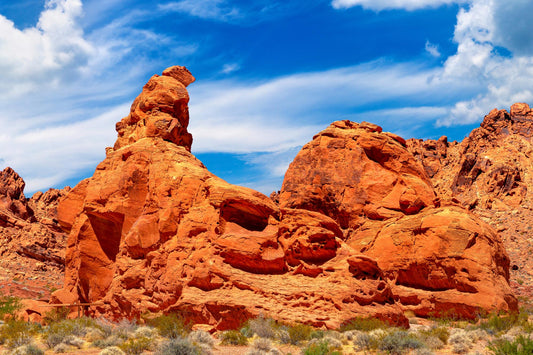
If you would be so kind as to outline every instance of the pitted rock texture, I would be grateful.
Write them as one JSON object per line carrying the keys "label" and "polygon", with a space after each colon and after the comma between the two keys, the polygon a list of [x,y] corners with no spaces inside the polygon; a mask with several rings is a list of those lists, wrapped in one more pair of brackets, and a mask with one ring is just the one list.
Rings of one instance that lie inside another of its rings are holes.
{"label": "pitted rock texture", "polygon": [[[90,308],[92,315],[104,315],[112,318],[137,317],[146,312],[183,312],[195,323],[209,323],[220,329],[234,328],[247,319],[261,314],[288,322],[304,322],[318,326],[337,327],[343,322],[359,316],[374,316],[405,327],[407,322],[379,268],[370,261],[357,261],[360,256],[345,243],[342,231],[332,218],[316,212],[290,208],[281,208],[265,195],[247,188],[231,185],[213,175],[189,151],[189,146],[180,144],[180,139],[168,140],[164,134],[158,136],[132,135],[126,145],[119,127],[119,136],[113,149],[108,149],[106,159],[98,165],[93,176],[79,183],[59,205],[58,216],[61,226],[70,232],[67,251],[67,268],[64,288],[54,294],[55,301],[69,303],[77,301],[104,303]],[[156,91],[149,90],[152,102],[167,106],[166,93],[159,99],[155,96]],[[133,112],[146,95],[148,84],[133,105]],[[371,263],[374,272],[370,278],[359,270],[358,265],[366,270]],[[177,81],[173,81],[179,91],[185,88]],[[152,112],[163,111],[152,105]]]}
{"label": "pitted rock texture", "polygon": [[192,136],[187,130],[189,119],[188,105],[189,97],[186,87],[196,79],[191,74],[185,67],[175,66],[165,70],[162,76],[154,75],[144,87],[142,92],[135,100],[131,107],[130,114],[115,125],[119,136],[113,148],[118,149],[134,142],[144,137],[159,137],[184,147],[189,151],[192,143]]}
{"label": "pitted rock texture", "polygon": [[[54,205],[60,196],[65,193],[61,190],[51,190],[44,194],[36,193],[31,199],[27,199],[23,192],[26,183],[14,170],[9,167],[0,172],[0,293],[30,298],[49,297],[51,289],[62,286],[64,266],[64,250],[66,239],[66,235],[60,228],[55,217]],[[39,199],[34,196],[48,196],[38,203]]]}
{"label": "pitted rock texture", "polygon": [[394,135],[382,132],[380,127],[366,123],[359,124],[347,121],[335,122],[304,146],[287,171],[279,199],[282,208],[301,208],[315,210],[337,219],[349,246],[374,260],[392,286],[396,298],[403,306],[421,316],[443,313],[452,309],[461,316],[468,317],[480,309],[516,309],[517,303],[509,287],[509,260],[499,236],[492,228],[463,208],[447,203],[441,207],[425,169],[405,147],[406,142]]}
{"label": "pitted rock texture", "polygon": [[[281,193],[270,198],[250,189],[229,184],[213,175],[189,152],[191,139],[179,114],[172,116],[170,105],[184,114],[188,97],[185,86],[190,79],[159,79],[176,70],[171,68],[162,77],[154,76],[132,106],[132,113],[117,126],[119,137],[91,178],[81,181],[58,206],[58,222],[69,234],[64,288],[54,293],[54,302],[93,302],[88,313],[115,318],[135,318],[146,312],[182,312],[194,323],[210,324],[219,329],[235,328],[248,318],[261,315],[287,322],[300,322],[333,328],[356,317],[371,316],[407,327],[406,308],[422,315],[437,314],[445,307],[455,306],[460,316],[470,317],[473,310],[516,310],[516,302],[507,282],[509,263],[498,236],[492,229],[460,207],[447,205],[436,209],[435,193],[423,167],[405,148],[405,140],[369,123],[336,122],[319,134],[302,150],[289,169]],[[167,123],[178,118],[180,128],[169,137],[167,128],[146,134],[150,119],[161,117],[162,113]],[[139,109],[146,117],[144,122],[132,117]],[[422,245],[424,253],[414,255]]]}
{"label": "pitted rock texture", "polygon": [[435,195],[430,181],[420,164],[404,147],[405,141],[399,137],[382,131],[381,127],[368,123],[359,124],[348,121],[337,121],[314,137],[312,141],[304,146],[290,166],[286,174],[280,194],[280,206],[287,208],[299,208],[317,211],[335,219],[343,229],[357,230],[367,219],[380,220],[416,213],[425,207],[434,205]]}
{"label": "pitted rock texture", "polygon": [[530,297],[533,293],[533,265],[527,262],[528,255],[533,248],[533,240],[528,237],[533,219],[533,206],[530,202],[533,189],[533,174],[531,153],[533,149],[533,112],[526,103],[518,103],[511,106],[510,111],[493,109],[484,119],[479,128],[475,129],[461,142],[448,142],[445,136],[437,141],[413,139],[407,140],[407,147],[424,166],[430,177],[440,198],[444,200],[455,200],[489,223],[501,234],[513,266],[511,274],[513,288],[522,295]]}

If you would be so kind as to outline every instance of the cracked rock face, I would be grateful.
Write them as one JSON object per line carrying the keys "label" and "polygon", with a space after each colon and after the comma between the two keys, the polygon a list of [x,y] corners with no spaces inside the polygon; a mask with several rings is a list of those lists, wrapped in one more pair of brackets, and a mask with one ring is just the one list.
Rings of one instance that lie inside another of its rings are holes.
{"label": "cracked rock face", "polygon": [[49,296],[51,288],[61,287],[64,268],[64,250],[66,235],[60,228],[55,217],[55,208],[61,196],[65,195],[68,189],[62,190],[51,189],[45,193],[37,192],[31,199],[25,198],[23,191],[26,183],[12,168],[6,167],[0,174],[0,285],[3,293],[26,298],[41,298]]}
{"label": "cracked rock face", "polygon": [[431,140],[411,139],[407,141],[408,148],[423,165],[431,179],[440,200],[455,200],[475,214],[491,224],[501,235],[512,264],[511,285],[519,295],[529,297],[533,295],[533,265],[527,261],[533,247],[533,240],[529,239],[531,225],[533,221],[533,207],[530,203],[533,183],[532,155],[533,147],[533,112],[526,103],[517,103],[512,105],[509,111],[494,109],[484,119],[479,128],[474,129],[462,142],[448,142],[447,138],[443,137],[437,141]]}
{"label": "cracked rock face", "polygon": [[343,121],[334,123],[305,146],[289,169],[277,204],[259,192],[230,184],[213,175],[190,153],[191,135],[187,132],[188,116],[186,87],[193,79],[185,68],[174,67],[151,79],[133,104],[130,115],[117,124],[118,139],[92,177],[79,183],[58,206],[58,220],[69,233],[65,287],[54,294],[56,302],[99,302],[88,309],[91,314],[114,318],[137,317],[146,312],[181,312],[195,323],[210,324],[218,329],[234,328],[246,319],[260,314],[287,322],[300,322],[333,328],[355,317],[374,316],[406,327],[405,308],[420,314],[438,313],[453,306],[464,316],[477,309],[500,310],[516,309],[516,301],[507,284],[509,262],[498,236],[492,229],[459,206],[437,206],[436,196],[425,170],[406,149],[404,140],[372,124]]}

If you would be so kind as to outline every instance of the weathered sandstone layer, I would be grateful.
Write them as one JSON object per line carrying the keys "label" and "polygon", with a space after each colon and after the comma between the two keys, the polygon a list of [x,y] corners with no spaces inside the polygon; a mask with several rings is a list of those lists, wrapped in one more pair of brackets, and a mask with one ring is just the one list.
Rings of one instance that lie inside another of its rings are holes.
{"label": "weathered sandstone layer", "polygon": [[79,183],[58,206],[58,221],[69,234],[67,249],[65,286],[53,295],[58,302],[91,302],[90,313],[114,318],[137,317],[146,312],[182,312],[193,322],[210,324],[219,329],[233,328],[248,318],[261,314],[288,322],[303,322],[319,326],[335,327],[355,317],[372,316],[403,325],[408,325],[403,312],[408,308],[420,315],[440,314],[453,308],[461,316],[473,316],[475,310],[516,310],[517,304],[508,284],[509,261],[498,235],[493,229],[458,205],[439,206],[430,179],[422,166],[407,150],[403,138],[382,131],[378,126],[345,121],[335,122],[304,147],[287,172],[278,204],[259,192],[230,184],[213,175],[190,152],[192,138],[187,129],[189,119],[187,85],[195,80],[184,67],[173,67],[151,78],[133,104],[130,114],[117,124],[118,139],[92,177]]}

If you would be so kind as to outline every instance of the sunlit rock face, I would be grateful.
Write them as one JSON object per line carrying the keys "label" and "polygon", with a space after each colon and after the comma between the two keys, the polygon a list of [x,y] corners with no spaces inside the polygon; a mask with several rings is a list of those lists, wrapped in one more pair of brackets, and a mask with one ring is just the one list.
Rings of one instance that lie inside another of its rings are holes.
{"label": "sunlit rock face", "polygon": [[489,222],[500,234],[513,265],[511,274],[512,286],[515,292],[524,297],[530,297],[533,283],[533,265],[528,261],[533,242],[529,237],[533,218],[532,194],[533,190],[533,139],[533,112],[526,103],[515,103],[509,111],[495,109],[486,115],[479,128],[474,129],[462,142],[449,142],[446,136],[436,140],[409,139],[406,146],[423,165],[431,180],[440,199],[456,201],[476,215]]}
{"label": "sunlit rock face", "polygon": [[114,318],[137,317],[146,312],[182,312],[193,322],[210,324],[219,329],[234,328],[247,318],[263,315],[287,322],[300,322],[333,328],[355,317],[372,316],[407,327],[404,311],[408,307],[423,315],[454,305],[462,316],[475,309],[516,309],[516,302],[507,283],[509,262],[497,234],[474,216],[457,206],[437,207],[436,195],[424,168],[406,149],[403,138],[382,131],[378,126],[345,121],[335,122],[304,147],[287,172],[278,204],[259,192],[230,184],[213,175],[190,152],[192,137],[188,132],[187,85],[195,80],[184,67],[172,67],[151,78],[133,104],[130,114],[117,124],[118,139],[92,177],[79,183],[58,206],[58,218],[62,227],[70,233],[67,246],[65,286],[53,295],[56,302],[99,302],[88,309],[91,314]]}

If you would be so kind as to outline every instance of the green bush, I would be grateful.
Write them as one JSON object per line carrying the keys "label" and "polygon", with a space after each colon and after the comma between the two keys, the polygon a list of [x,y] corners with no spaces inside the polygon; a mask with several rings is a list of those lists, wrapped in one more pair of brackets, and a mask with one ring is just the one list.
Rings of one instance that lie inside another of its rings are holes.
{"label": "green bush", "polygon": [[0,294],[0,320],[4,320],[7,318],[15,318],[15,312],[21,308],[22,306],[19,298],[12,296],[5,296],[2,294]]}
{"label": "green bush", "polygon": [[169,338],[176,338],[185,337],[191,330],[191,326],[187,323],[183,317],[177,314],[170,314],[168,315],[163,315],[153,319],[149,320],[148,324],[156,328],[157,328],[161,336]]}
{"label": "green bush", "polygon": [[521,335],[513,341],[505,340],[498,340],[490,343],[488,348],[493,354],[498,355],[526,355],[533,354],[533,339]]}
{"label": "green bush", "polygon": [[341,352],[337,350],[331,349],[329,344],[327,340],[317,340],[319,341],[314,341],[309,343],[307,347],[302,350],[304,351],[302,351],[304,355],[339,355],[343,354]]}
{"label": "green bush", "polygon": [[67,319],[52,323],[45,328],[44,335],[45,341],[49,348],[53,348],[65,340],[68,336],[83,337],[91,330],[97,327],[96,323],[93,319],[86,317],[74,319]]}
{"label": "green bush", "polygon": [[295,345],[301,342],[301,341],[305,341],[311,339],[311,336],[315,329],[312,327],[308,325],[302,324],[298,324],[287,327],[287,331],[290,339],[290,343]]}
{"label": "green bush", "polygon": [[0,344],[6,344],[10,348],[15,348],[26,345],[30,344],[33,340],[33,336],[38,332],[39,328],[36,324],[25,322],[20,320],[10,319],[0,328]]}
{"label": "green bush", "polygon": [[225,345],[236,345],[243,346],[247,345],[248,341],[246,336],[241,333],[240,331],[234,330],[230,330],[228,331],[224,331],[224,332],[220,334],[220,339],[222,344]]}
{"label": "green bush", "polygon": [[376,329],[384,329],[389,327],[389,325],[383,321],[379,319],[375,318],[367,318],[357,317],[341,325],[339,330],[342,332],[353,330],[364,331],[370,331]]}
{"label": "green bush", "polygon": [[119,348],[123,351],[128,355],[138,355],[142,354],[145,350],[149,350],[152,346],[153,342],[152,339],[145,337],[140,337],[138,338],[134,338],[130,339],[119,345]]}
{"label": "green bush", "polygon": [[67,307],[55,307],[50,310],[51,311],[46,312],[43,318],[43,320],[45,324],[49,324],[62,321],[67,319],[70,312],[70,309]]}
{"label": "green bush", "polygon": [[494,334],[506,332],[514,326],[521,326],[528,325],[528,317],[527,313],[513,313],[509,314],[492,314],[486,319],[481,321],[478,327],[486,331],[490,334]]}

